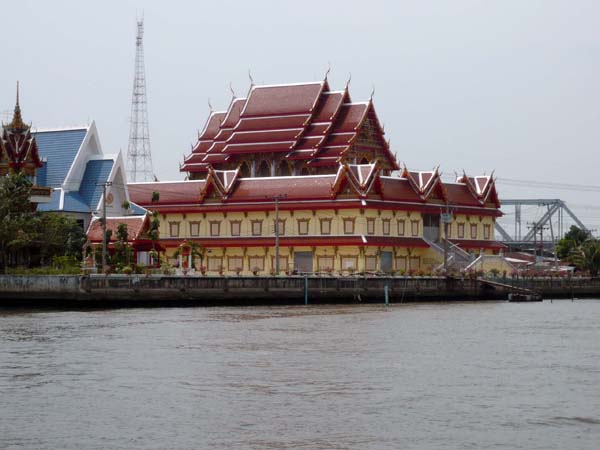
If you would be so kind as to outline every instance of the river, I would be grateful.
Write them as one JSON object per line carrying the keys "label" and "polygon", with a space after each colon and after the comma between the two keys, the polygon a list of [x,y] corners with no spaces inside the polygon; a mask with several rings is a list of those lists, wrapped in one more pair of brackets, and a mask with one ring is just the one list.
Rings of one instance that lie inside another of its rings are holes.
{"label": "river", "polygon": [[600,449],[600,299],[522,304],[483,302],[378,305],[218,308],[172,308],[71,311],[0,310],[0,449],[505,449]]}

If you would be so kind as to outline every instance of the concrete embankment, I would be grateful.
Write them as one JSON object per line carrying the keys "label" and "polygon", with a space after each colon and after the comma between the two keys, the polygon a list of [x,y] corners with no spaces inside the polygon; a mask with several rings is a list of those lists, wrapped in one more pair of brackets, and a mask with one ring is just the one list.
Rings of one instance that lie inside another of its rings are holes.
{"label": "concrete embankment", "polygon": [[0,276],[0,306],[48,306],[97,307],[139,306],[284,304],[357,303],[361,302],[384,303],[386,298],[391,303],[414,301],[489,300],[505,300],[509,292],[530,289],[552,298],[579,296],[600,296],[600,279],[565,280],[562,284],[545,280],[522,282],[513,281],[514,287],[506,285],[511,282],[491,284],[481,280],[438,277],[320,277],[316,276],[248,277],[180,277],[152,275],[148,276],[140,275],[93,275],[86,276]]}

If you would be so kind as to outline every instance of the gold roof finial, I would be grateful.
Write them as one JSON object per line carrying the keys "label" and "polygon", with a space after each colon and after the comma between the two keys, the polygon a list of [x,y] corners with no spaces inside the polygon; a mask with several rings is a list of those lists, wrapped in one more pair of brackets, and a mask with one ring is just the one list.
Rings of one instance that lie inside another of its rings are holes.
{"label": "gold roof finial", "polygon": [[11,123],[7,126],[14,129],[23,129],[27,127],[23,121],[22,118],[19,100],[19,81],[17,81],[16,100],[13,117]]}

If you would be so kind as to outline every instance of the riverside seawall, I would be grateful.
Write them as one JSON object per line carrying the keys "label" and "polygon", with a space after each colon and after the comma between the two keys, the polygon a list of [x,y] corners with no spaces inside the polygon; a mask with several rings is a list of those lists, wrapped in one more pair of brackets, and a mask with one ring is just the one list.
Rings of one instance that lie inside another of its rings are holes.
{"label": "riverside seawall", "polygon": [[239,277],[188,277],[153,275],[29,276],[0,276],[0,307],[37,306],[112,307],[126,306],[229,305],[284,304],[355,303],[384,303],[386,295],[390,303],[417,301],[505,300],[508,293],[526,289],[532,290],[547,298],[565,298],[591,296],[600,297],[600,278],[509,280],[491,285],[486,280],[437,277],[335,277],[323,276]]}

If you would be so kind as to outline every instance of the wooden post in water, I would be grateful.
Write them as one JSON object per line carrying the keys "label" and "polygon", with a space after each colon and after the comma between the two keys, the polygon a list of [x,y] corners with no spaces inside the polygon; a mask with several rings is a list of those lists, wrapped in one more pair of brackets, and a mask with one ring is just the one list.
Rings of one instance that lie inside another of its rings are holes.
{"label": "wooden post in water", "polygon": [[305,275],[304,280],[304,304],[307,305],[308,305],[308,280],[307,275]]}

